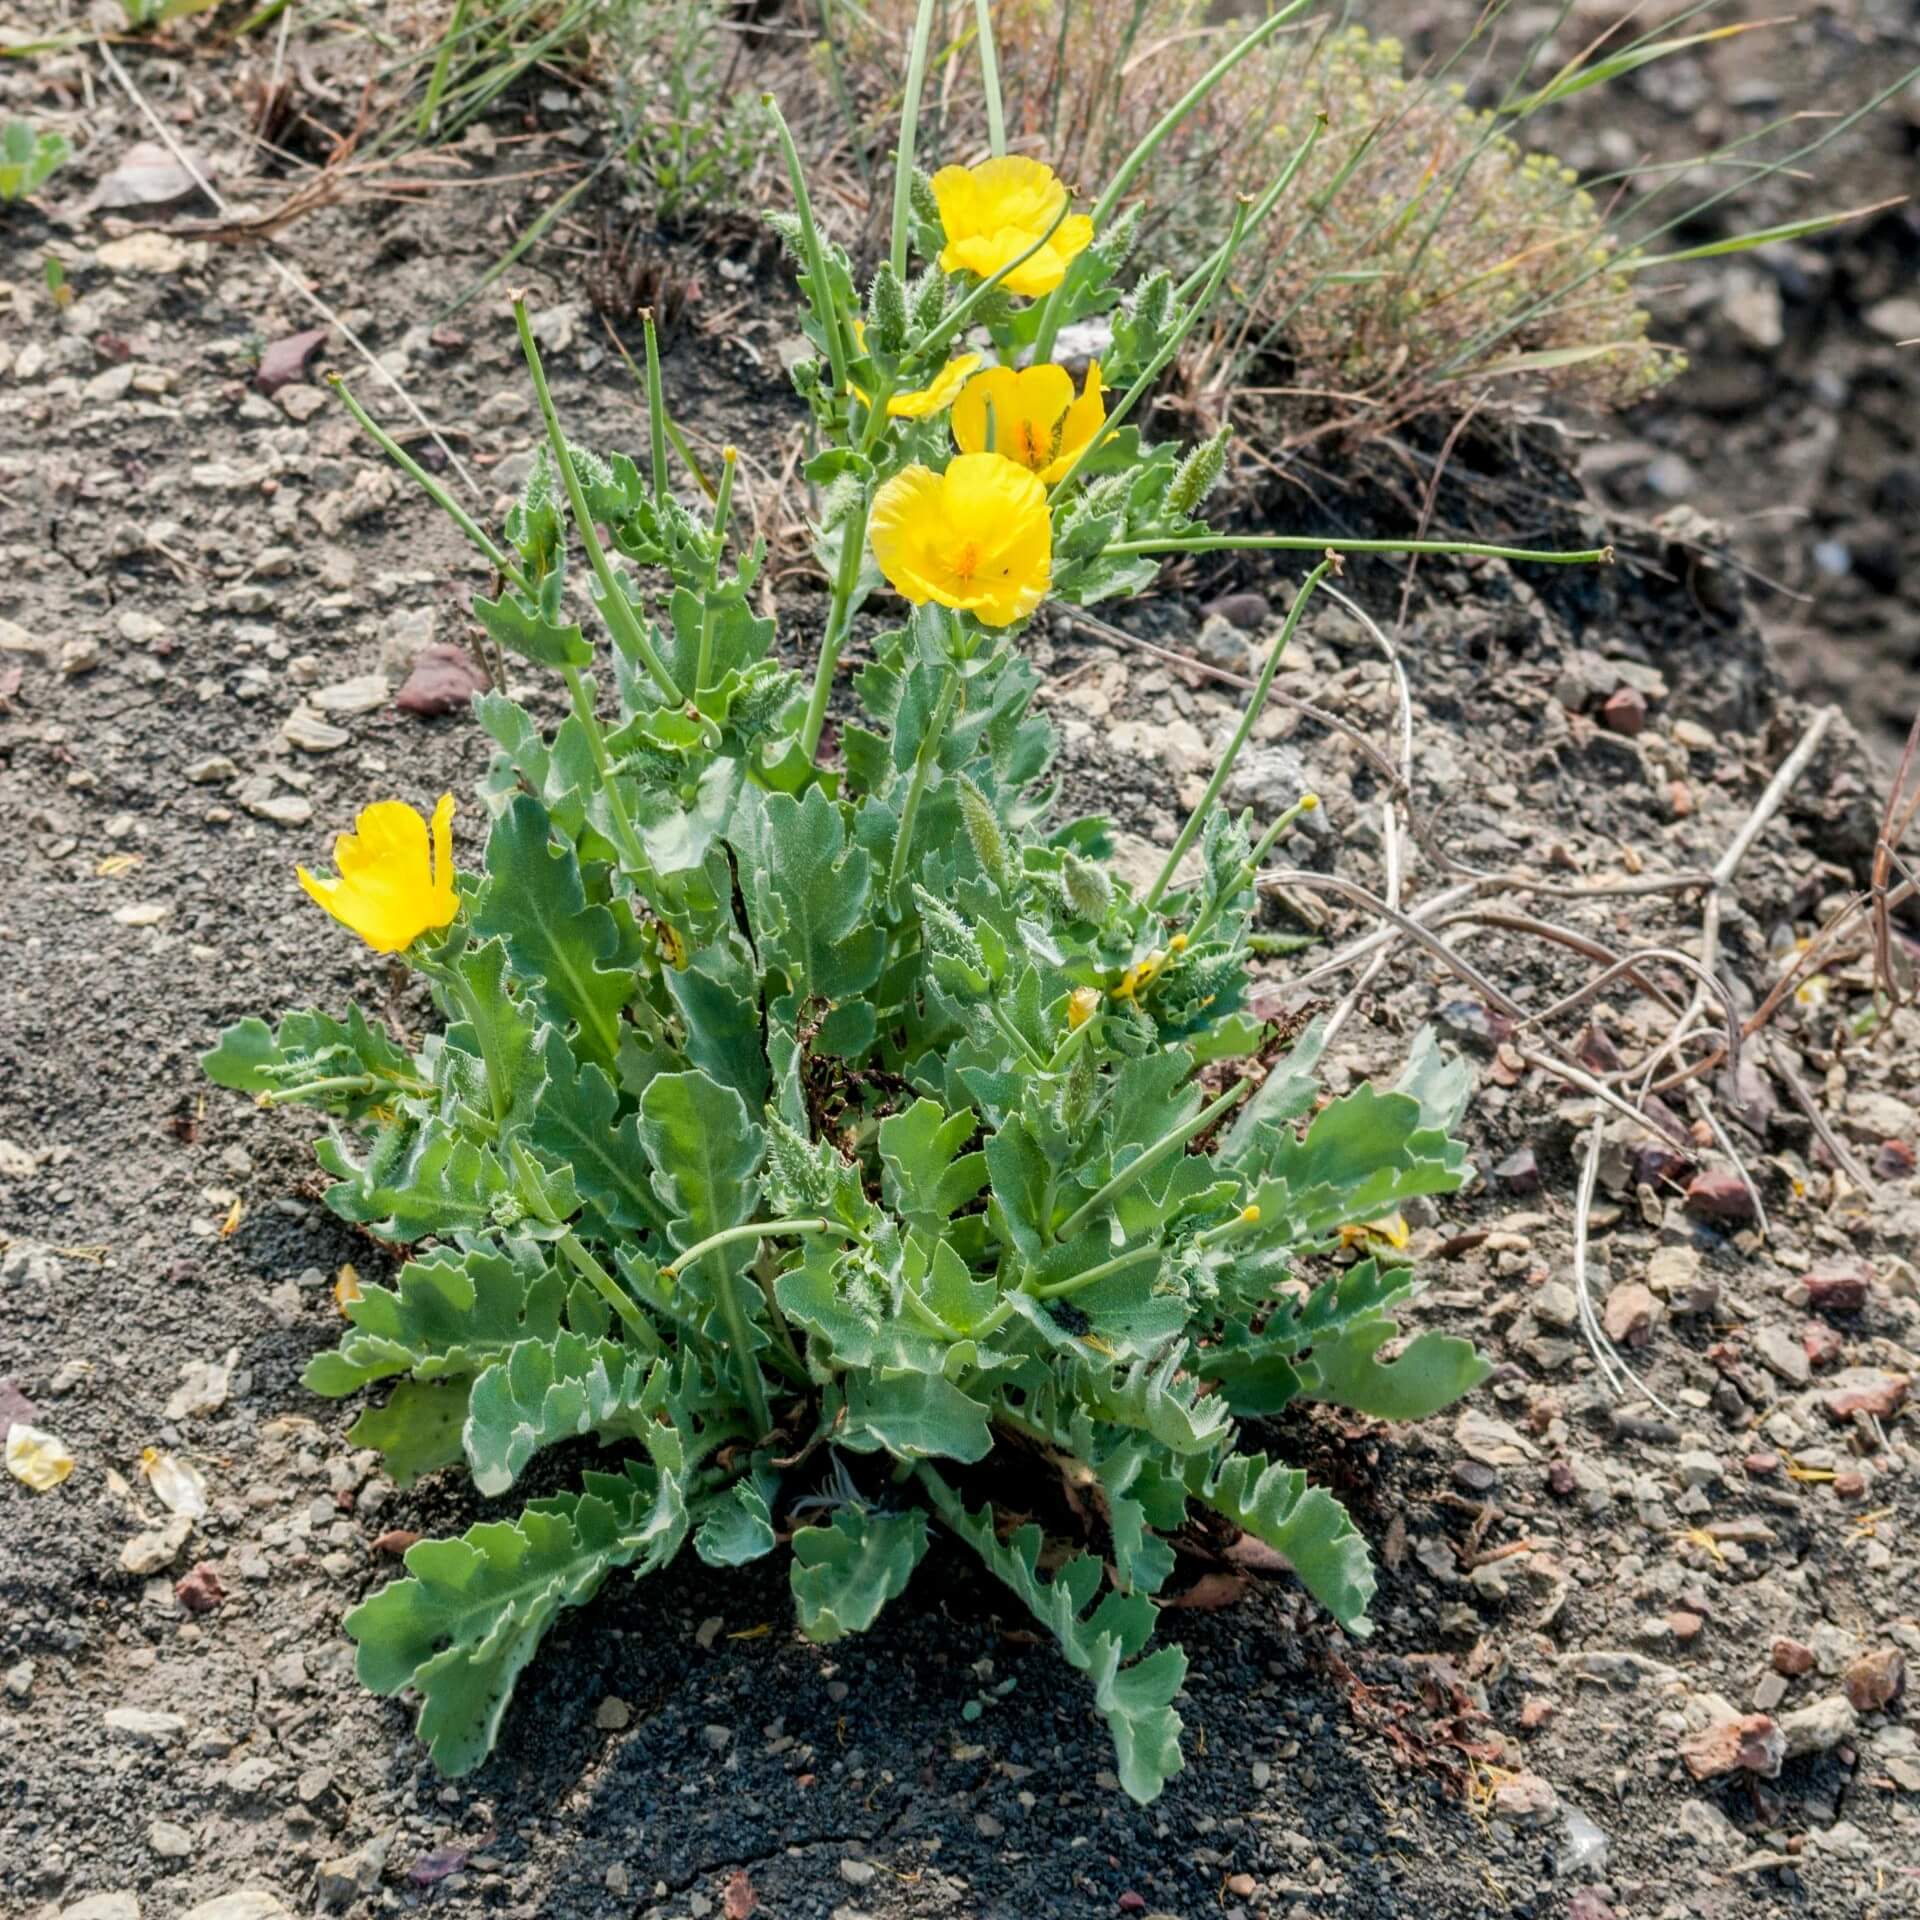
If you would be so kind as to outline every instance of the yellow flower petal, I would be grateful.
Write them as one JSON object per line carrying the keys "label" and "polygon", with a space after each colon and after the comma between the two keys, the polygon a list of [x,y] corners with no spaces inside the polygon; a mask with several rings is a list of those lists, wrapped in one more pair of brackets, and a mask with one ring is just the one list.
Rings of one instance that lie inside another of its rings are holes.
{"label": "yellow flower petal", "polygon": [[8,1429],[5,1442],[5,1462],[11,1475],[35,1492],[48,1492],[62,1483],[74,1470],[73,1456],[59,1439],[45,1430],[23,1423],[12,1423]]}
{"label": "yellow flower petal", "polygon": [[995,366],[971,377],[953,406],[952,425],[956,443],[965,453],[992,451],[1038,474],[1044,483],[1053,484],[1063,477],[1077,455],[1104,423],[1105,409],[1097,362],[1090,366],[1084,393],[1075,400],[1071,377],[1063,367],[1048,363],[1019,370]]}
{"label": "yellow flower petal", "polygon": [[1090,363],[1082,393],[1066,411],[1061,421],[1054,459],[1041,473],[1043,484],[1053,485],[1062,479],[1080,453],[1098,434],[1105,420],[1104,392],[1098,360]]}
{"label": "yellow flower petal", "polygon": [[[887,409],[890,418],[922,418],[938,412],[950,405],[980,361],[979,353],[967,353],[950,360],[927,388],[891,395]],[[864,321],[856,317],[852,322],[854,338],[859,352],[866,352],[866,331]],[[851,379],[848,387],[863,404],[871,406],[871,396]]]}
{"label": "yellow flower petal", "polygon": [[889,416],[899,418],[923,418],[938,412],[951,405],[980,361],[979,353],[969,353],[951,360],[927,388],[890,396],[887,409]]}
{"label": "yellow flower petal", "polygon": [[338,878],[319,878],[303,867],[296,870],[299,883],[326,911],[379,952],[400,952],[425,932],[447,926],[458,909],[452,862],[451,822],[456,803],[448,793],[437,802],[430,825],[412,806],[400,801],[380,801],[359,813],[354,832],[337,836],[333,852]]}
{"label": "yellow flower petal", "polygon": [[989,453],[962,453],[940,475],[916,464],[889,479],[877,492],[869,526],[873,554],[889,582],[913,604],[936,603],[973,614],[984,626],[1007,626],[1029,616],[1045,597],[1051,578],[1051,523],[1042,486],[1029,470]]}
{"label": "yellow flower petal", "polygon": [[1068,192],[1050,167],[1023,156],[1000,156],[973,168],[947,167],[935,174],[932,184],[946,240],[939,261],[942,271],[991,277],[1044,240],[1032,257],[1008,273],[1002,284],[1015,295],[1035,298],[1059,286],[1071,261],[1090,243],[1094,227],[1086,215],[1060,217]]}

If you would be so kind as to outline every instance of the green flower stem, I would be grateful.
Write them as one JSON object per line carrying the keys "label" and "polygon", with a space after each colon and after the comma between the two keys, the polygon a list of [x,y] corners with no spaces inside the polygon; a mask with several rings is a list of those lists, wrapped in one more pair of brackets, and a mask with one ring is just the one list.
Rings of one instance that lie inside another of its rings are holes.
{"label": "green flower stem", "polygon": [[1146,911],[1153,912],[1166,891],[1179,864],[1198,837],[1229,776],[1240,751],[1264,707],[1281,660],[1296,629],[1302,613],[1314,591],[1336,563],[1330,554],[1310,572],[1297,592],[1281,634],[1273,646],[1239,724],[1201,798],[1189,816],[1145,900]]}
{"label": "green flower stem", "polygon": [[1163,1250],[1159,1242],[1128,1250],[1069,1278],[1033,1288],[1034,1297],[1046,1301],[1067,1298],[1149,1257],[1157,1258]]}
{"label": "green flower stem", "polygon": [[462,506],[367,414],[340,376],[332,375],[329,382],[359,426],[404,473],[415,482],[454,523],[502,577],[531,599],[535,594],[517,563],[506,555],[477,524]]}
{"label": "green flower stem", "polygon": [[977,37],[988,126],[990,151],[996,158],[1006,153],[1004,111],[991,12],[991,0],[976,0]]}
{"label": "green flower stem", "polygon": [[[714,1289],[727,1330],[727,1344],[733,1356],[740,1385],[753,1419],[755,1442],[771,1431],[773,1423],[763,1375],[753,1341],[751,1326],[735,1277],[726,1272],[723,1265],[712,1266]],[[747,1285],[757,1284],[748,1278]]]}
{"label": "green flower stem", "polygon": [[257,1095],[257,1105],[268,1108],[311,1101],[314,1096],[338,1093],[376,1093],[387,1087],[420,1096],[430,1096],[437,1091],[430,1084],[417,1081],[402,1081],[363,1074],[321,1078],[290,1088],[265,1091]]}
{"label": "green flower stem", "polygon": [[901,1297],[913,1318],[936,1337],[951,1344],[966,1337],[946,1322],[909,1287],[902,1288]]}
{"label": "green flower stem", "polygon": [[1100,1211],[1145,1174],[1157,1167],[1212,1125],[1214,1121],[1245,1096],[1249,1083],[1239,1080],[1187,1122],[1169,1132],[1113,1176],[1058,1227],[1055,1237],[1058,1243],[1066,1243]]}
{"label": "green flower stem", "polygon": [[1073,1055],[1085,1041],[1085,1037],[1092,1031],[1098,1017],[1096,1013],[1071,1030],[1045,1064],[1045,1072],[1051,1075],[1063,1071],[1071,1062]]}
{"label": "green flower stem", "polygon": [[758,1241],[767,1237],[787,1235],[814,1235],[830,1233],[850,1233],[849,1229],[817,1216],[744,1223],[718,1231],[679,1253],[672,1262],[661,1268],[663,1275],[676,1279],[688,1267],[710,1252],[745,1241]]}
{"label": "green flower stem", "polygon": [[1141,555],[1180,552],[1249,551],[1301,551],[1393,555],[1460,555],[1559,565],[1608,565],[1614,561],[1614,549],[1610,546],[1589,550],[1544,550],[1518,549],[1469,542],[1361,540],[1310,536],[1207,534],[1154,536],[1113,543],[1103,550],[1106,555]]}
{"label": "green flower stem", "polygon": [[889,256],[894,272],[904,284],[907,275],[912,181],[919,111],[925,80],[935,7],[934,0],[919,0],[910,52],[896,155]]}
{"label": "green flower stem", "polygon": [[856,505],[842,525],[843,542],[833,588],[827,626],[823,636],[801,737],[801,748],[809,760],[816,759],[837,666],[851,620],[852,601],[858,585],[864,553],[872,496],[871,487],[863,487]]}
{"label": "green flower stem", "polygon": [[524,296],[513,301],[516,323],[555,461],[566,489],[573,517],[602,593],[601,614],[616,637],[629,653],[643,661],[668,705],[680,707],[684,700],[636,615],[602,547],[556,413],[532,331]]}
{"label": "green flower stem", "polygon": [[1229,902],[1254,880],[1269,853],[1282,835],[1307,813],[1315,811],[1319,806],[1318,795],[1307,794],[1276,817],[1254,846],[1230,883],[1219,891],[1199,918],[1187,932],[1189,944],[1197,944],[1212,927]]}
{"label": "green flower stem", "polygon": [[710,572],[710,582],[717,584],[729,523],[738,459],[737,449],[730,443],[723,447],[721,479],[715,501],[710,535],[714,549],[713,563]]}
{"label": "green flower stem", "polygon": [[1243,1208],[1226,1221],[1204,1230],[1195,1236],[1194,1245],[1199,1248],[1210,1247],[1246,1229],[1258,1224],[1259,1212],[1257,1207],[1251,1209]]}
{"label": "green flower stem", "polygon": [[981,1003],[996,1029],[1036,1071],[1048,1071],[1048,1065],[1019,1031],[993,999],[989,997]]}
{"label": "green flower stem", "polygon": [[[1090,437],[1053,490],[1051,498],[1056,515],[1084,467],[1151,386],[1211,304],[1248,230],[1250,206],[1244,199],[1236,203],[1229,235],[1220,249],[1206,283],[1158,351],[1130,385],[1117,405],[1107,413],[1102,430]],[[1104,551],[1113,552],[1125,550],[1116,544]]]}
{"label": "green flower stem", "polygon": [[571,1229],[567,1228],[560,1235],[557,1243],[563,1254],[615,1314],[640,1346],[649,1353],[657,1355],[664,1353],[663,1343],[641,1309]]}
{"label": "green flower stem", "polygon": [[763,103],[773,119],[783,153],[801,233],[802,250],[813,291],[814,311],[824,333],[835,395],[846,390],[849,360],[841,329],[841,317],[834,307],[822,244],[814,217],[803,169],[792,134],[772,94],[762,95]]}
{"label": "green flower stem", "polygon": [[944,741],[947,724],[961,690],[962,676],[957,666],[949,666],[932,716],[917,751],[901,813],[891,861],[888,885],[888,901],[896,903],[906,874],[911,843],[919,809]]}
{"label": "green flower stem", "polygon": [[562,675],[570,694],[573,713],[583,730],[620,844],[620,851],[629,873],[649,873],[650,867],[615,777],[605,740],[580,668],[562,668]]}
{"label": "green flower stem", "polygon": [[667,417],[655,319],[651,307],[642,310],[649,434],[650,480],[652,497],[657,510],[664,507],[668,488],[666,449]]}
{"label": "green flower stem", "polygon": [[[1289,0],[1222,56],[1154,125],[1121,165],[1091,212],[1096,235],[1112,214],[1130,185],[1158,148],[1203,99],[1240,63],[1307,4],[1307,0]],[[1034,353],[1035,363],[1050,359],[1062,316],[1064,282],[1049,295],[1041,315]]]}

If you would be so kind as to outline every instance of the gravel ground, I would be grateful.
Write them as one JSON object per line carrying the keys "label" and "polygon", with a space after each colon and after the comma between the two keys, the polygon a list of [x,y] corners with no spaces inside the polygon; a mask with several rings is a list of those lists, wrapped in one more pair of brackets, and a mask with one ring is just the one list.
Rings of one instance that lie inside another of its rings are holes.
{"label": "gravel ground", "polygon": [[[467,796],[485,761],[476,727],[395,705],[429,646],[462,644],[472,569],[440,518],[373,459],[313,380],[355,361],[337,330],[271,395],[311,317],[256,247],[221,248],[102,209],[66,228],[12,216],[0,300],[17,319],[0,345],[0,809],[13,851],[0,932],[0,1405],[71,1449],[73,1474],[48,1493],[0,1481],[0,1909],[44,1920],[442,1911],[531,1916],[1043,1916],[1734,1915],[1898,1916],[1920,1905],[1920,1764],[1903,1668],[1920,1653],[1913,1557],[1920,1465],[1907,1389],[1920,1352],[1917,1018],[1897,1011],[1870,1045],[1833,1043],[1871,991],[1858,944],[1782,1020],[1788,1051],[1713,1098],[1766,1215],[1677,1094],[1684,1156],[1606,1119],[1586,1274],[1598,1312],[1654,1398],[1610,1394],[1577,1322],[1574,1204],[1593,1100],[1528,1062],[1532,1039],[1414,948],[1377,976],[1333,1050],[1333,1085],[1390,1067],[1431,1018],[1476,1062],[1475,1185],[1410,1221],[1431,1282],[1419,1317],[1481,1338],[1500,1369],[1467,1406],[1408,1431],[1303,1413],[1268,1438],[1341,1488],[1383,1560],[1375,1638],[1346,1642],[1284,1581],[1229,1575],[1171,1623],[1190,1651],[1190,1768],[1150,1810],[1124,1799],[1083,1691],[957,1554],[938,1553],[872,1635],[829,1651],[799,1641],[779,1566],[615,1584],[551,1638],[484,1770],[449,1786],[424,1766],[403,1710],[357,1689],[339,1615],[390,1572],[400,1535],[456,1529],[486,1509],[454,1478],[396,1492],[297,1376],[337,1331],[337,1269],[383,1276],[388,1256],[317,1206],[306,1124],[207,1088],[194,1057],[237,1014],[353,998],[412,1030],[422,1003],[300,898],[290,872],[377,794]],[[1788,694],[1710,525],[1621,529],[1621,564],[1606,575],[1426,568],[1400,635],[1427,848],[1539,884],[1498,904],[1624,948],[1699,942],[1697,894],[1574,898],[1582,887],[1699,870],[1721,857],[1814,717]],[[1066,800],[1113,812],[1135,860],[1168,841],[1235,717],[1234,694],[1285,580],[1197,569],[1121,620],[1210,668],[1189,670],[1064,622],[1031,637],[1065,743]],[[533,433],[506,326],[485,307],[437,323],[438,304],[501,244],[479,195],[315,215],[281,245],[450,436],[486,496],[506,489]],[[1726,893],[1719,961],[1739,1004],[1756,1003],[1791,948],[1864,875],[1883,778],[1840,720],[1764,824]],[[786,436],[780,293],[742,251],[705,277],[733,312],[669,356],[675,410],[708,434]],[[1248,805],[1317,787],[1324,825],[1290,849],[1300,866],[1382,886],[1381,783],[1346,737],[1279,709],[1236,782]],[[1387,744],[1399,707],[1368,627],[1319,609],[1278,685]],[[539,287],[562,412],[610,443],[639,439],[625,376],[571,285]],[[1457,935],[1472,964],[1533,1010],[1591,976],[1583,956],[1508,924]],[[1659,1006],[1617,981],[1548,1029],[1596,1074],[1665,1031]],[[1539,483],[1532,537],[1581,542],[1595,524],[1565,478],[1519,442],[1494,451]],[[104,179],[144,131],[107,99],[60,204]],[[209,1511],[182,1535],[141,1464],[150,1447],[198,1469]],[[1295,887],[1272,903],[1273,928],[1347,939],[1366,924]],[[1399,577],[1358,569],[1347,590],[1391,630]],[[1869,1185],[1840,1169],[1791,1096],[1802,1081]],[[1449,883],[1432,850],[1407,848],[1408,901]],[[56,312],[38,276],[54,243],[78,298]],[[798,572],[776,586],[801,628],[819,601]],[[1315,955],[1277,964],[1275,1006]]]}

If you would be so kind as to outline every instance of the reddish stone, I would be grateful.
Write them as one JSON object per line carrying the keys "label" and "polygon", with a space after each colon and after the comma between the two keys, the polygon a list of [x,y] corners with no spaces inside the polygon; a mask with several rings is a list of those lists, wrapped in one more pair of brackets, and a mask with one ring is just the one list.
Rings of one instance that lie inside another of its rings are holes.
{"label": "reddish stone", "polygon": [[1907,1178],[1915,1172],[1916,1155],[1913,1147],[1902,1140],[1887,1140],[1878,1147],[1874,1164],[1875,1176],[1883,1180],[1897,1180]]}
{"label": "reddish stone", "polygon": [[1147,1910],[1147,1902],[1144,1896],[1133,1890],[1128,1890],[1118,1897],[1117,1905],[1120,1911],[1126,1913],[1141,1913]]}
{"label": "reddish stone", "polygon": [[1865,1475],[1858,1471],[1849,1469],[1837,1472],[1831,1484],[1836,1497],[1845,1501],[1856,1501],[1865,1497],[1868,1485]]}
{"label": "reddish stone", "polygon": [[1641,1282],[1627,1282],[1612,1288],[1603,1307],[1603,1325],[1608,1338],[1617,1344],[1638,1347],[1647,1345],[1658,1310],[1658,1304],[1650,1289]]}
{"label": "reddish stone", "polygon": [[262,353],[253,383],[261,393],[271,395],[283,387],[303,380],[308,366],[327,339],[327,329],[322,327],[303,331],[268,344]]}
{"label": "reddish stone", "polygon": [[1676,1609],[1665,1615],[1667,1625],[1675,1640],[1683,1643],[1690,1642],[1698,1636],[1704,1627],[1704,1620],[1700,1614],[1685,1609]]}
{"label": "reddish stone", "polygon": [[455,1846],[443,1846],[420,1856],[408,1870],[407,1878],[410,1884],[421,1887],[432,1886],[464,1868],[470,1857],[466,1849]]}
{"label": "reddish stone", "polygon": [[1870,1293],[1871,1270],[1863,1266],[1832,1266],[1809,1272],[1804,1282],[1809,1307],[1818,1313],[1858,1313],[1866,1304]]}
{"label": "reddish stone", "polygon": [[1614,1910],[1594,1888],[1582,1887],[1574,1891],[1568,1907],[1568,1920],[1615,1920]]}
{"label": "reddish stone", "polygon": [[1786,1736],[1769,1715],[1755,1713],[1724,1722],[1687,1737],[1679,1743],[1680,1756],[1696,1782],[1742,1771],[1768,1778],[1778,1777],[1786,1754]]}
{"label": "reddish stone", "polygon": [[1529,1696],[1524,1700],[1519,1713],[1519,1725],[1523,1731],[1531,1732],[1540,1730],[1549,1725],[1557,1715],[1558,1709],[1557,1703],[1543,1696]]}
{"label": "reddish stone", "polygon": [[1686,1206],[1689,1211],[1703,1217],[1734,1223],[1752,1222],[1756,1217],[1753,1198],[1738,1174],[1729,1169],[1709,1169],[1698,1174],[1689,1182],[1686,1192]]}
{"label": "reddish stone", "polygon": [[373,1551],[396,1556],[402,1555],[422,1537],[416,1532],[396,1528],[388,1530],[376,1537],[372,1544]]}
{"label": "reddish stone", "polygon": [[1759,1478],[1769,1477],[1779,1471],[1781,1463],[1779,1455],[1768,1452],[1756,1452],[1745,1457],[1744,1468],[1749,1476]]}
{"label": "reddish stone", "polygon": [[1815,1664],[1815,1656],[1811,1648],[1800,1642],[1784,1636],[1773,1639],[1771,1650],[1771,1663],[1775,1672],[1787,1677],[1799,1677],[1811,1671]]}
{"label": "reddish stone", "polygon": [[1884,1710],[1901,1692],[1905,1677],[1904,1656],[1897,1648],[1883,1647],[1858,1657],[1844,1670],[1842,1685],[1848,1699],[1857,1711],[1864,1713]]}
{"label": "reddish stone", "polygon": [[1809,1322],[1802,1328],[1801,1343],[1811,1366],[1816,1369],[1823,1369],[1837,1363],[1842,1355],[1844,1343],[1839,1333],[1822,1322]]}
{"label": "reddish stone", "polygon": [[1600,723],[1614,733],[1628,737],[1638,736],[1646,726],[1647,708],[1645,697],[1634,688],[1622,686],[1608,697],[1599,710]]}
{"label": "reddish stone", "polygon": [[466,709],[475,695],[487,691],[492,683],[486,671],[464,647],[438,642],[422,649],[394,700],[397,708],[428,718]]}
{"label": "reddish stone", "polygon": [[175,1585],[176,1598],[187,1613],[198,1616],[217,1610],[227,1597],[217,1572],[210,1563],[198,1564]]}
{"label": "reddish stone", "polygon": [[1558,1497],[1567,1497],[1573,1493],[1577,1483],[1570,1463],[1558,1459],[1548,1465],[1547,1482],[1550,1491]]}
{"label": "reddish stone", "polygon": [[1580,1037],[1576,1051],[1581,1062],[1594,1072],[1611,1072],[1620,1069],[1625,1063],[1608,1031],[1597,1024],[1590,1024]]}
{"label": "reddish stone", "polygon": [[1837,1421],[1847,1422],[1857,1410],[1881,1419],[1891,1418],[1906,1401],[1910,1383],[1907,1376],[1887,1373],[1872,1369],[1854,1369],[1841,1376],[1837,1390],[1827,1393],[1824,1403],[1830,1415]]}
{"label": "reddish stone", "polygon": [[1493,1816],[1516,1826],[1538,1827],[1550,1821],[1560,1809],[1557,1794],[1551,1783],[1536,1774],[1522,1771],[1501,1782],[1494,1791]]}

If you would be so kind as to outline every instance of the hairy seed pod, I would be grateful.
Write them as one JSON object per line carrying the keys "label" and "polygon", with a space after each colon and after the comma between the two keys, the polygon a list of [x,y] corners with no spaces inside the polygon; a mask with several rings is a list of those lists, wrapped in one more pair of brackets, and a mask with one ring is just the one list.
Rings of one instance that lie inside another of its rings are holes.
{"label": "hairy seed pod", "polygon": [[932,952],[957,960],[984,978],[987,972],[985,957],[973,932],[951,909],[924,888],[916,884],[914,891],[920,910],[923,940]]}
{"label": "hairy seed pod", "polygon": [[905,350],[908,337],[908,318],[905,292],[890,263],[882,261],[871,283],[867,305],[867,343],[873,351],[896,356]]}
{"label": "hairy seed pod", "polygon": [[987,877],[1005,894],[1013,892],[1013,872],[1010,864],[1005,834],[989,800],[974,781],[961,773],[956,781],[962,820],[975,856]]}
{"label": "hairy seed pod", "polygon": [[1068,899],[1075,914],[1081,919],[1096,925],[1103,923],[1112,905],[1112,889],[1107,873],[1068,850],[1063,857],[1062,875]]}
{"label": "hairy seed pod", "polygon": [[1181,462],[1168,486],[1166,505],[1169,512],[1185,517],[1196,512],[1223,473],[1232,427],[1227,425],[1190,452]]}
{"label": "hairy seed pod", "polygon": [[911,308],[911,332],[914,337],[923,338],[934,329],[945,315],[948,303],[948,284],[945,276],[935,270],[930,270],[917,280],[908,295]]}

